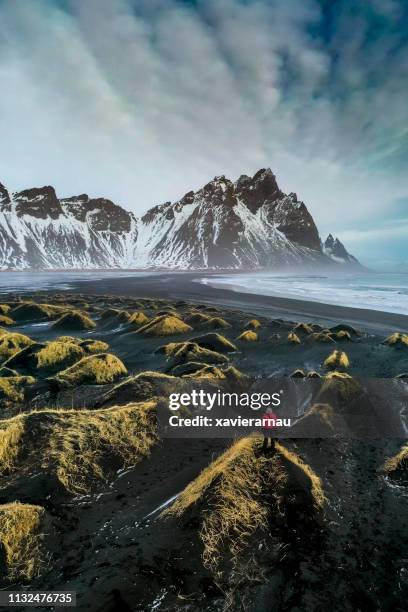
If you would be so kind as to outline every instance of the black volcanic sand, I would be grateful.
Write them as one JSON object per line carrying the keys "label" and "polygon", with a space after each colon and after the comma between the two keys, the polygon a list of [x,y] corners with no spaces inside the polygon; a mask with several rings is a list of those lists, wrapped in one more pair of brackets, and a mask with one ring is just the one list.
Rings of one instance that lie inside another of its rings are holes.
{"label": "black volcanic sand", "polygon": [[[307,463],[321,480],[327,502],[322,516],[316,516],[307,504],[302,482],[285,493],[279,517],[272,509],[262,534],[254,533],[246,545],[245,560],[256,559],[258,570],[256,578],[249,571],[237,582],[221,580],[202,561],[203,545],[199,534],[204,516],[212,511],[206,494],[181,517],[163,519],[160,514],[200,472],[229,447],[232,441],[216,439],[174,440],[158,440],[149,457],[122,471],[105,486],[99,485],[87,495],[77,496],[44,487],[41,475],[26,471],[21,478],[1,479],[0,504],[17,501],[42,505],[50,515],[56,530],[51,559],[39,577],[11,583],[0,576],[0,588],[77,591],[78,610],[105,611],[196,611],[241,610],[263,612],[274,610],[333,610],[350,611],[405,610],[408,593],[408,481],[385,478],[380,469],[386,459],[396,454],[404,443],[403,439],[360,440],[346,439],[289,440],[283,443]],[[10,318],[17,299],[74,307],[91,316],[97,327],[87,330],[52,329],[55,318],[21,321],[6,330],[23,333],[41,344],[63,335],[101,340],[109,344],[108,352],[122,359],[130,376],[146,371],[168,372],[170,363],[156,349],[163,344],[188,340],[206,333],[218,332],[236,344],[239,350],[228,355],[228,363],[251,377],[288,376],[298,368],[325,373],[322,362],[335,349],[345,351],[351,362],[349,373],[356,377],[391,378],[408,371],[408,347],[396,348],[382,344],[388,333],[408,330],[407,317],[275,298],[266,298],[210,288],[191,281],[196,275],[163,274],[152,277],[79,284],[67,292],[3,296],[1,302],[11,305]],[[97,409],[141,399],[108,395],[117,383],[128,378],[122,375],[116,383],[60,388],[46,379],[56,374],[44,371],[26,391],[25,400],[1,406],[2,418],[47,407]],[[174,336],[154,337],[134,333],[123,315],[101,316],[107,308],[143,312],[151,318],[173,306],[183,319],[193,306],[206,315],[225,319],[230,326],[224,329],[207,329],[204,323],[192,323],[193,331]],[[299,333],[301,344],[289,345],[287,335],[298,322],[310,322],[326,327],[347,323],[356,329],[350,340],[338,340],[334,343],[318,343]],[[236,339],[253,317],[260,321],[259,340],[250,344]],[[17,373],[27,374],[23,366]]]}

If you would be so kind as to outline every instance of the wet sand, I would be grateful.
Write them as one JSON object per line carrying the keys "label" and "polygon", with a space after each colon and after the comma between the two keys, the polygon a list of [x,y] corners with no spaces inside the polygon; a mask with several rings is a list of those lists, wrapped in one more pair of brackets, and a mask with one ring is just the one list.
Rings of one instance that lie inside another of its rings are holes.
{"label": "wet sand", "polygon": [[124,295],[131,297],[142,297],[161,298],[202,302],[235,310],[245,310],[260,316],[297,320],[307,320],[329,326],[341,322],[346,322],[368,332],[383,334],[391,332],[408,330],[408,315],[390,313],[374,310],[354,308],[289,298],[250,294],[236,291],[231,288],[218,288],[198,282],[200,278],[217,277],[217,273],[174,272],[156,274],[146,277],[107,278],[102,280],[73,282],[72,291],[91,294]]}

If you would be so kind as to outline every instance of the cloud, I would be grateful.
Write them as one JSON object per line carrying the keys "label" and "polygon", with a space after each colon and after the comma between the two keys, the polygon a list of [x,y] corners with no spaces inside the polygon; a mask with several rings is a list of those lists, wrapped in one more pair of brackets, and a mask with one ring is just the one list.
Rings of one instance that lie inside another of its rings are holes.
{"label": "cloud", "polygon": [[[37,0],[5,0],[0,6],[1,33],[0,38],[0,128],[2,136],[1,181],[17,189],[33,185],[53,183],[61,195],[83,192],[109,197],[140,214],[155,203],[176,198],[222,173],[234,178],[271,165],[283,189],[297,192],[313,213],[322,232],[361,232],[373,217],[383,218],[393,200],[407,196],[408,118],[406,71],[407,67],[406,10],[402,1],[338,2],[258,0],[199,0],[193,3],[170,0]],[[359,250],[364,254],[369,242],[362,237]]]}

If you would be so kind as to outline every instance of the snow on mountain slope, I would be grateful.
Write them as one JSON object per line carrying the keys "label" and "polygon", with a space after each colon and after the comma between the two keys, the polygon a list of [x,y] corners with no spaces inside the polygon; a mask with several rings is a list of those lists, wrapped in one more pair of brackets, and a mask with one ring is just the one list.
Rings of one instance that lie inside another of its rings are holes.
{"label": "snow on mountain slope", "polygon": [[310,263],[359,265],[338,241],[321,243],[316,225],[303,202],[299,202],[295,194],[284,195],[280,190],[270,169],[257,171],[253,178],[243,175],[234,183],[223,176],[217,177],[195,193],[191,191],[176,203],[167,202],[151,209],[140,219],[109,200],[101,198],[90,199],[86,194],[58,200],[53,187],[35,188],[12,194],[0,183],[0,269],[142,268],[155,267],[185,269],[215,268],[224,269],[294,266]]}

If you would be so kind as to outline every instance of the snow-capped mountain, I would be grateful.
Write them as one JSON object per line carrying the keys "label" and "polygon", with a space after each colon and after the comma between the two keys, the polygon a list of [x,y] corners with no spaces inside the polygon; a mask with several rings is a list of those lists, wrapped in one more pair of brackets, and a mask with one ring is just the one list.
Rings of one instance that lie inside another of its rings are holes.
{"label": "snow-capped mountain", "polygon": [[59,200],[53,187],[34,188],[12,194],[0,183],[0,269],[150,268],[199,269],[203,268],[228,269],[293,266],[307,264],[336,265],[359,265],[356,259],[347,252],[344,246],[330,235],[323,245],[312,217],[303,202],[299,201],[294,193],[287,195],[281,191],[271,170],[259,170],[253,177],[242,176],[234,183],[223,176],[217,177],[197,192],[190,191],[176,203],[167,202],[152,208],[140,219],[109,200],[101,198],[92,199],[85,194]]}

